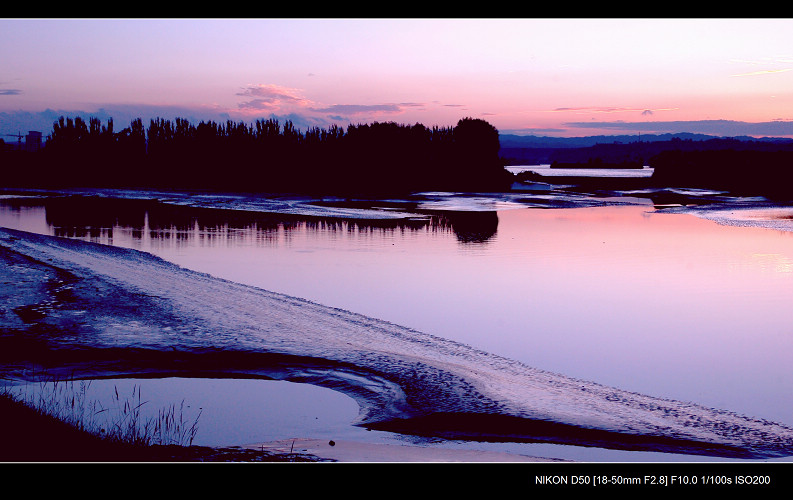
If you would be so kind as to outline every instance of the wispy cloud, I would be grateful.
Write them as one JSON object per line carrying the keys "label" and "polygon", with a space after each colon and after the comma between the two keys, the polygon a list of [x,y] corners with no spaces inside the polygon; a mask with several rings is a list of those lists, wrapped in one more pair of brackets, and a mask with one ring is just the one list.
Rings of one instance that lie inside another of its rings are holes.
{"label": "wispy cloud", "polygon": [[734,77],[738,77],[753,76],[771,74],[787,72],[793,70],[793,68],[784,68],[786,69],[770,70],[763,70],[746,73],[738,74],[734,74],[730,76]]}
{"label": "wispy cloud", "polygon": [[324,104],[315,102],[304,95],[302,90],[273,84],[253,84],[245,87],[234,95],[247,98],[238,105],[239,110],[246,113],[291,113],[298,112],[306,114],[328,115],[327,118],[342,120],[347,117],[390,115],[403,113],[408,109],[418,109],[425,108],[427,104],[420,102],[414,102],[363,104],[350,103],[342,104]]}
{"label": "wispy cloud", "polygon": [[0,96],[18,95],[22,94],[22,90],[16,89],[0,89]]}
{"label": "wispy cloud", "polygon": [[380,104],[372,105],[350,104],[337,104],[319,108],[312,108],[312,111],[323,113],[331,113],[345,115],[355,115],[377,113],[398,113],[402,111],[402,107],[397,104]]}
{"label": "wispy cloud", "polygon": [[784,64],[793,63],[793,56],[787,55],[779,55],[777,56],[760,58],[755,60],[737,59],[733,59],[729,62],[735,63],[754,65]]}
{"label": "wispy cloud", "polygon": [[587,106],[583,107],[562,107],[549,110],[549,112],[558,113],[563,112],[581,114],[588,114],[592,113],[599,114],[623,113],[638,112],[644,115],[647,115],[657,111],[669,111],[679,109],[677,108],[656,108],[654,109],[642,108],[591,106]]}
{"label": "wispy cloud", "polygon": [[523,135],[530,134],[534,135],[555,134],[563,134],[570,131],[563,128],[551,128],[529,127],[524,128],[508,129],[500,130],[500,133],[505,134],[510,134]]}
{"label": "wispy cloud", "polygon": [[733,60],[730,62],[752,66],[764,66],[771,69],[766,69],[740,73],[729,75],[732,77],[737,77],[754,76],[774,74],[786,72],[793,70],[793,57],[786,55],[784,56],[778,56],[761,58],[756,60]]}
{"label": "wispy cloud", "polygon": [[335,104],[323,107],[314,107],[309,109],[313,112],[332,115],[337,118],[366,115],[365,116],[391,115],[403,113],[409,109],[422,109],[426,107],[426,103],[414,102],[405,102],[401,103],[363,104]]}
{"label": "wispy cloud", "polygon": [[590,106],[586,107],[561,107],[548,111],[556,113],[562,112],[567,113],[612,113],[616,112],[637,111],[639,110],[627,108],[605,107],[593,107]]}
{"label": "wispy cloud", "polygon": [[248,98],[249,99],[239,104],[240,109],[246,110],[270,112],[277,112],[298,107],[306,107],[313,104],[310,100],[301,95],[301,90],[272,84],[253,84],[244,88],[235,95]]}

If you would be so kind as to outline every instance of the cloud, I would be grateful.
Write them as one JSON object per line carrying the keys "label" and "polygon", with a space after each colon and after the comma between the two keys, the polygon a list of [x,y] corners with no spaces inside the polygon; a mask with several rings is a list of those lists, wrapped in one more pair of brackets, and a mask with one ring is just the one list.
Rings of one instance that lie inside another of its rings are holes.
{"label": "cloud", "polygon": [[222,123],[228,120],[249,122],[260,119],[274,119],[282,123],[289,121],[297,128],[303,130],[313,127],[327,128],[334,123],[343,122],[347,119],[341,116],[336,119],[301,109],[294,112],[283,112],[275,113],[269,112],[253,113],[239,110],[214,107],[192,107],[122,104],[106,104],[97,109],[48,109],[41,111],[0,111],[0,134],[9,134],[34,130],[42,132],[46,136],[52,132],[54,122],[62,116],[71,118],[78,117],[85,119],[96,118],[105,123],[112,118],[117,131],[130,126],[131,122],[138,118],[142,119],[144,127],[148,127],[150,119],[161,118],[167,120],[182,118],[193,124],[197,124],[202,121],[213,121]]}
{"label": "cloud", "polygon": [[313,104],[311,101],[301,95],[301,91],[297,89],[270,84],[255,84],[244,88],[235,95],[239,96],[251,98],[239,105],[239,109],[272,112],[276,112],[299,107],[306,107]]}
{"label": "cloud", "polygon": [[730,62],[752,66],[763,66],[772,68],[776,67],[778,69],[766,69],[741,73],[730,75],[732,77],[741,77],[767,75],[787,72],[793,70],[790,66],[793,62],[793,57],[789,56],[777,56],[773,57],[767,57],[756,60],[733,60]]}
{"label": "cloud", "polygon": [[16,89],[0,89],[0,95],[18,95],[22,94],[22,90]]}
{"label": "cloud", "polygon": [[[152,118],[174,119],[183,118],[193,123],[209,120],[218,121],[235,120],[241,117],[245,120],[252,119],[250,113],[209,107],[201,108],[190,108],[166,106],[120,105],[108,104],[98,109],[90,110],[60,110],[47,109],[43,111],[0,111],[0,133],[7,134],[37,130],[47,135],[51,133],[53,123],[61,116],[69,117],[98,118],[104,122],[113,117],[116,130],[128,127],[133,118],[142,118],[145,127]],[[572,136],[589,135],[596,130],[598,134],[611,132],[620,133],[672,133],[685,132],[730,137],[740,136],[793,137],[793,121],[782,119],[757,123],[725,120],[677,121],[651,121],[647,120],[627,121],[619,120],[566,122],[554,127],[513,130],[513,133],[547,134]],[[362,115],[367,121],[371,118],[365,114],[395,114],[424,104],[418,103],[358,105],[353,104],[328,106],[320,109],[321,113],[313,108],[302,108],[288,113],[261,113],[256,118],[273,118],[282,122],[289,120],[298,128],[304,130],[312,126],[326,127],[333,123],[339,124],[349,120],[351,116]],[[510,133],[505,129],[499,129],[503,133]],[[647,112],[641,116],[650,116]]]}
{"label": "cloud", "polygon": [[525,127],[527,128],[510,129],[506,129],[498,131],[503,134],[527,135],[554,134],[562,134],[568,132],[568,129],[559,128],[555,128]]}
{"label": "cloud", "polygon": [[562,112],[585,113],[614,113],[618,112],[641,111],[637,109],[628,108],[608,107],[562,107],[560,108],[556,108],[550,111],[553,112]]}
{"label": "cloud", "polygon": [[54,122],[62,116],[71,118],[78,117],[85,119],[96,118],[105,123],[112,117],[116,131],[129,126],[133,119],[141,118],[144,126],[148,126],[150,120],[156,118],[172,120],[176,118],[183,118],[195,124],[203,120],[224,121],[231,118],[227,111],[211,107],[193,108],[173,106],[140,105],[120,104],[108,104],[97,109],[47,109],[40,111],[0,111],[0,133],[16,133],[20,131],[41,131],[45,136],[52,132]]}
{"label": "cloud", "polygon": [[784,55],[784,56],[764,57],[756,60],[736,59],[732,59],[730,62],[743,64],[756,65],[783,64],[793,63],[793,56]]}
{"label": "cloud", "polygon": [[414,102],[367,104],[337,104],[323,105],[316,103],[305,97],[300,89],[291,88],[273,84],[255,84],[243,88],[235,95],[248,98],[237,106],[239,110],[248,114],[255,112],[275,114],[285,114],[299,112],[307,116],[311,114],[322,115],[327,119],[342,121],[354,116],[390,115],[403,113],[406,109],[415,108],[420,109],[426,107],[426,103]]}
{"label": "cloud", "polygon": [[598,106],[587,106],[583,107],[566,107],[556,108],[549,111],[554,113],[561,112],[569,112],[581,114],[588,113],[598,113],[596,114],[604,113],[608,114],[612,113],[635,112],[639,112],[643,115],[651,114],[656,111],[666,111],[675,110],[678,108],[659,108],[655,109],[637,108]]}
{"label": "cloud", "polygon": [[793,70],[793,68],[785,68],[787,69],[769,70],[763,70],[752,72],[740,74],[730,75],[734,77],[755,76],[760,75],[770,74],[781,73]]}
{"label": "cloud", "polygon": [[334,113],[344,115],[353,115],[373,113],[399,113],[403,110],[399,104],[394,104],[360,105],[356,104],[338,104],[320,108],[312,108],[312,111],[323,113]]}
{"label": "cloud", "polygon": [[793,136],[793,121],[785,120],[778,120],[766,122],[749,122],[726,120],[701,120],[697,121],[661,121],[639,122],[618,121],[606,122],[571,122],[563,124],[569,127],[608,130],[659,133],[677,133],[681,132],[698,133],[727,137],[744,136],[769,136],[774,137]]}
{"label": "cloud", "polygon": [[311,127],[325,127],[350,121],[354,116],[368,121],[379,115],[396,115],[411,109],[423,109],[427,104],[419,102],[408,102],[389,104],[343,104],[320,107],[303,96],[300,90],[272,85],[251,85],[240,90],[237,95],[248,98],[236,108],[222,108],[214,106],[190,107],[126,104],[106,104],[94,109],[47,109],[43,111],[0,111],[0,133],[16,133],[20,131],[37,130],[47,135],[52,132],[53,124],[61,116],[68,117],[97,118],[105,123],[112,117],[116,131],[128,127],[135,118],[142,118],[145,127],[153,117],[171,120],[182,118],[196,124],[202,121],[211,121],[273,119],[283,122],[290,121],[298,128],[304,130]]}
{"label": "cloud", "polygon": [[320,113],[334,113],[344,115],[379,114],[396,114],[404,112],[408,108],[423,108],[427,105],[423,103],[408,102],[403,103],[394,103],[376,104],[372,105],[368,104],[338,104],[327,106],[323,108],[312,108],[312,111]]}

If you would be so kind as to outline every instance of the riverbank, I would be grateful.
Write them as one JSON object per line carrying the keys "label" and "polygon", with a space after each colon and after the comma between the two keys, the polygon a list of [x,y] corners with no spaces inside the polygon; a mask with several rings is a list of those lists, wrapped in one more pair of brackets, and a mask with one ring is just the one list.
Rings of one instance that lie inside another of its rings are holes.
{"label": "riverbank", "polygon": [[441,462],[448,463],[472,462],[481,463],[542,462],[561,462],[557,460],[503,453],[472,450],[456,450],[411,446],[299,438],[229,447],[185,446],[138,446],[108,441],[33,409],[8,397],[0,396],[0,438],[3,444],[0,448],[0,462],[18,463],[131,462],[189,462],[266,462],[281,463],[288,462],[417,463]]}
{"label": "riverbank", "polygon": [[[4,299],[16,314],[5,316],[9,343],[16,342],[14,353],[5,349],[7,375],[26,381],[30,374],[20,371],[25,359],[54,375],[83,378],[163,373],[186,376],[218,374],[266,377],[320,385],[353,395],[362,410],[356,423],[378,430],[449,439],[532,441],[634,451],[648,451],[745,459],[789,456],[790,429],[783,425],[676,401],[664,400],[546,372],[452,341],[369,317],[191,271],[144,252],[5,229],[1,241],[9,262]],[[423,415],[441,416],[433,419],[419,419]]]}
{"label": "riverbank", "polygon": [[0,396],[0,462],[22,463],[27,462],[43,463],[56,462],[255,462],[318,462],[324,459],[305,453],[283,453],[239,447],[218,448],[197,446],[140,446],[108,441],[33,409],[8,397]]}

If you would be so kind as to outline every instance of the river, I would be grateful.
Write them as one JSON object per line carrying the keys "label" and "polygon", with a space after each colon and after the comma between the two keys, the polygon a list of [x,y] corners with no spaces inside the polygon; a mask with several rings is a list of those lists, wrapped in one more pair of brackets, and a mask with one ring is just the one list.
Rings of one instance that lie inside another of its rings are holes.
{"label": "river", "polygon": [[[789,307],[793,299],[793,232],[774,224],[786,220],[786,207],[765,208],[766,224],[735,224],[735,220],[758,221],[759,215],[714,220],[713,214],[735,213],[728,204],[701,214],[686,206],[660,208],[644,197],[626,197],[583,203],[571,196],[564,208],[516,198],[459,196],[437,193],[409,203],[386,201],[365,208],[389,214],[385,218],[324,217],[321,211],[304,216],[284,210],[266,214],[228,210],[218,197],[204,197],[200,204],[143,204],[129,198],[11,197],[0,202],[0,226],[142,250],[189,269],[376,318],[465,344],[536,368],[629,391],[702,405],[793,426],[793,380],[789,376],[789,359],[793,346]],[[350,204],[326,203],[319,207],[339,208]],[[588,460],[592,453],[572,456]]]}

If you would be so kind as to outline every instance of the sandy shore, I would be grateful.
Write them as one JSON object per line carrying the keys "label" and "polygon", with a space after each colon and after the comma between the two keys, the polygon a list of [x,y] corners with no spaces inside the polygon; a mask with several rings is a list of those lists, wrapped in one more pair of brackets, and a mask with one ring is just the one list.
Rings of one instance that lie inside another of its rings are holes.
{"label": "sandy shore", "polygon": [[[793,449],[793,429],[784,425],[683,402],[657,398],[547,372],[446,339],[370,317],[190,271],[143,252],[0,228],[1,298],[12,313],[2,316],[2,373],[9,379],[25,380],[28,364],[53,376],[79,378],[162,374],[188,376],[261,377],[315,384],[354,395],[361,409],[358,423],[376,430],[459,439],[543,439],[550,442],[602,448],[753,458],[789,456]],[[432,458],[425,449],[378,448],[379,452],[339,445],[317,450],[318,456],[339,460],[366,461],[497,460],[482,453],[470,458]],[[317,442],[302,448],[316,450]]]}
{"label": "sandy shore", "polygon": [[465,462],[558,462],[558,460],[504,453],[472,450],[457,450],[401,445],[365,443],[350,441],[331,441],[303,438],[297,438],[278,441],[245,445],[243,448],[277,454],[308,454],[325,459],[340,462],[364,462],[368,463],[389,462],[419,462],[423,463],[438,462],[446,463]]}
{"label": "sandy shore", "polygon": [[89,462],[93,463],[106,462],[310,462],[314,461],[343,462],[446,462],[450,463],[469,462],[547,462],[552,460],[502,453],[467,450],[449,450],[411,446],[363,443],[351,441],[336,441],[332,447],[328,440],[300,438],[234,447],[218,448],[196,446],[186,447],[141,447],[107,442],[58,420],[39,413],[6,397],[0,397],[0,462],[12,463],[29,462]]}

